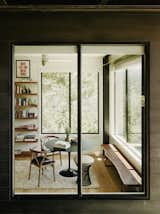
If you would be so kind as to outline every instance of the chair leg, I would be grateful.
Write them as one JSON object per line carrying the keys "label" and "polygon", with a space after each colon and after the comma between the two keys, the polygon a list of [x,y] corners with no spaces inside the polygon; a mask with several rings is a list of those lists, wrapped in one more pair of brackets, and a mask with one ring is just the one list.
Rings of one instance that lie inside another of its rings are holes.
{"label": "chair leg", "polygon": [[61,151],[59,151],[60,159],[60,163],[62,167],[62,160]]}
{"label": "chair leg", "polygon": [[55,182],[55,168],[54,164],[52,164],[53,170],[53,179]]}
{"label": "chair leg", "polygon": [[41,171],[41,167],[39,167],[39,171],[38,182],[38,188],[40,185],[40,179]]}
{"label": "chair leg", "polygon": [[30,162],[29,173],[28,179],[30,179],[31,173],[31,164]]}

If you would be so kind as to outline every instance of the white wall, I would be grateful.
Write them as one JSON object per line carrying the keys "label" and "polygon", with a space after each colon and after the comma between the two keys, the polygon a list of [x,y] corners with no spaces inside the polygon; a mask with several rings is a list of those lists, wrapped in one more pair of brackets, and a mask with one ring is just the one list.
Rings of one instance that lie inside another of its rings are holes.
{"label": "white wall", "polygon": [[[48,59],[48,61],[45,66],[42,66],[41,59],[41,54],[33,53],[29,54],[29,50],[25,55],[25,47],[22,48],[24,49],[17,49],[16,55],[15,56],[15,60],[28,59],[30,60],[31,68],[31,77],[32,81],[37,81],[39,82],[38,87],[39,104],[38,113],[38,117],[37,124],[39,128],[39,130],[37,134],[40,135],[41,129],[41,110],[40,105],[41,99],[40,95],[41,91],[40,79],[41,81],[41,72],[66,72],[77,73],[77,57],[75,54],[71,54],[69,58],[68,55],[60,55],[62,54],[56,55],[47,55]],[[84,61],[82,68],[82,72],[86,70],[87,69],[91,69],[97,76],[97,70],[99,73],[99,87],[100,85],[99,94],[99,134],[83,134],[82,137],[82,145],[83,151],[88,152],[98,151],[101,150],[101,145],[103,142],[103,92],[102,88],[103,84],[103,72],[102,55],[101,57],[95,56],[97,57],[94,56],[90,57],[85,57]],[[19,149],[24,151],[28,151],[30,147],[37,145],[35,143],[31,144],[21,143],[16,143],[15,145],[15,149]],[[24,121],[15,121],[15,126],[19,125],[24,124]],[[16,79],[15,72],[16,70],[14,65],[14,77],[15,81],[19,81],[19,79]],[[30,123],[32,122],[30,121],[25,122],[25,124]],[[64,137],[64,135],[60,135],[58,136]]]}
{"label": "white wall", "polygon": [[[97,56],[92,55],[88,55],[82,54],[82,77],[84,72],[90,71],[94,73],[95,73],[95,77],[97,76],[97,72],[99,72],[99,133],[97,134],[82,134],[82,151],[87,153],[88,152],[94,152],[101,151],[101,145],[103,142],[103,60],[102,56],[95,55]],[[93,106],[89,107],[92,108],[92,107]],[[96,81],[95,83],[97,83]]]}
{"label": "white wall", "polygon": [[[22,56],[15,56],[14,65],[14,74],[13,74],[15,82],[16,81],[25,81],[25,79],[21,78],[16,78],[16,60],[30,60],[30,78],[32,81],[36,81],[39,82],[40,78],[39,74],[40,74],[41,69],[40,58],[36,56],[34,56],[30,57],[25,55],[20,55]],[[15,127],[26,124],[31,124],[35,123],[38,128],[40,127],[40,119],[39,108],[36,110],[35,110],[38,114],[38,119],[36,120],[17,120],[13,121],[14,127]],[[30,148],[39,144],[39,142],[37,143],[15,143],[14,145],[14,149],[17,150],[28,151]],[[38,83],[37,87],[38,93],[38,108],[40,103],[40,98],[39,89],[40,85]],[[28,132],[15,132],[17,133],[28,134]],[[36,133],[38,137],[40,130],[40,129],[38,129],[38,133],[36,132],[34,132],[34,134]],[[14,95],[14,94],[13,95],[13,103],[15,102]],[[13,114],[14,116],[14,111],[15,109],[13,107]],[[13,88],[13,93],[15,91]],[[14,85],[13,86],[14,88]],[[13,131],[14,133],[14,130]],[[31,132],[30,133],[31,135]],[[13,137],[14,139],[14,136]]]}

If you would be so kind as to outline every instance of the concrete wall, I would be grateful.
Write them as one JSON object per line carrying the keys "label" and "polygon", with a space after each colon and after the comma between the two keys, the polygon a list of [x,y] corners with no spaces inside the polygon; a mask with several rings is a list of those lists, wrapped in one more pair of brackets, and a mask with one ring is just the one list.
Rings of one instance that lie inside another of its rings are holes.
{"label": "concrete wall", "polygon": [[[20,12],[18,13],[0,13],[0,20],[1,31],[0,36],[0,98],[1,102],[0,109],[1,127],[0,134],[1,138],[0,145],[0,200],[1,198],[0,206],[4,213],[54,213],[56,209],[56,213],[110,213],[119,214],[123,213],[152,214],[159,214],[160,206],[159,201],[160,197],[160,113],[159,109],[160,103],[160,23],[160,14],[138,13],[132,13],[126,12],[122,13],[108,12],[60,12],[46,13]],[[10,188],[9,189],[10,178],[9,174],[10,170],[11,151],[10,124],[11,118],[10,109],[11,99],[10,94],[11,80],[10,82],[11,64],[11,55],[10,42],[17,42],[27,43],[36,42],[128,42],[146,41],[150,41],[151,46],[150,51],[150,72],[151,76],[150,81],[150,133],[150,177],[151,195],[150,200],[98,200],[94,199],[90,200],[50,200],[46,199],[42,200],[20,200],[9,202],[8,199]]]}

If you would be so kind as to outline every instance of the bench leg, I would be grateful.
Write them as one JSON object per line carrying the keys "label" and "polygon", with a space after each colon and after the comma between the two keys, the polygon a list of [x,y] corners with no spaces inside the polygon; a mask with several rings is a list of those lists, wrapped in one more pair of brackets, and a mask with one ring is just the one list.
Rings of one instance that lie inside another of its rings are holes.
{"label": "bench leg", "polygon": [[111,161],[106,157],[105,156],[104,164],[105,162],[105,166],[110,167],[114,166],[113,165]]}

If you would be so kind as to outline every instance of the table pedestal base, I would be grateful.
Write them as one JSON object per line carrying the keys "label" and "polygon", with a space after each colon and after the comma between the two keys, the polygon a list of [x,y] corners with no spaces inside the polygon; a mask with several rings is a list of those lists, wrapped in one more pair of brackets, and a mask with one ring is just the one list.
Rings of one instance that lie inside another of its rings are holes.
{"label": "table pedestal base", "polygon": [[66,170],[62,170],[58,173],[61,175],[65,177],[73,177],[77,176],[77,170],[72,169],[68,169]]}

